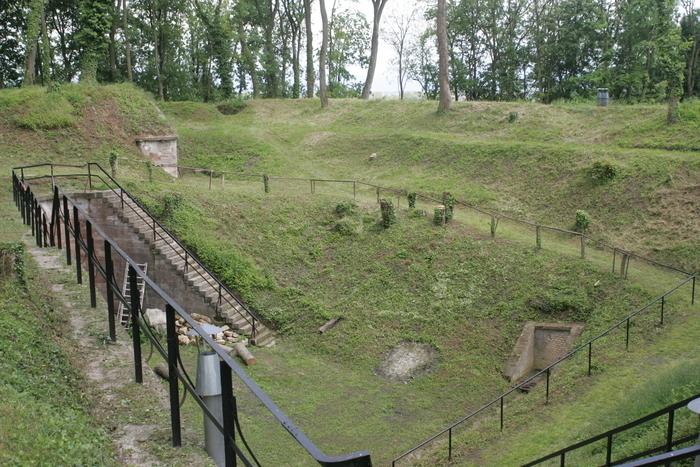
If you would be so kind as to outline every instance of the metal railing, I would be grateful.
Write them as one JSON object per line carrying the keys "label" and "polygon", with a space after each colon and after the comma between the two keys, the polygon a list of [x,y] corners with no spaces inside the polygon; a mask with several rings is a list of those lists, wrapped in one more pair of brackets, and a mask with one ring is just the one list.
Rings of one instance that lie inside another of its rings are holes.
{"label": "metal railing", "polygon": [[[367,452],[356,452],[339,456],[329,456],[322,452],[222,348],[202,328],[200,324],[141,269],[138,265],[89,215],[89,214],[54,183],[50,221],[28,182],[22,180],[12,171],[13,199],[24,223],[30,226],[38,247],[56,246],[65,249],[67,265],[74,261],[77,283],[83,282],[83,258],[87,264],[91,306],[96,307],[96,272],[104,279],[105,285],[110,339],[116,340],[115,321],[115,299],[124,304],[130,311],[135,382],[142,383],[141,332],[168,364],[168,373],[172,446],[180,446],[182,442],[179,393],[179,384],[192,396],[203,412],[224,436],[226,465],[233,466],[239,460],[246,466],[261,465],[245,438],[237,414],[237,402],[233,392],[232,373],[236,374],[242,383],[299,445],[318,463],[325,466],[371,466],[371,458]],[[219,356],[222,391],[222,423],[218,421],[217,414],[212,413],[199,395],[181,360],[176,331],[176,315],[186,322],[202,342],[209,346]],[[136,280],[141,279],[165,303],[167,346],[163,346],[143,316]],[[129,301],[124,297],[114,275],[114,254],[127,263],[132,293]],[[104,261],[97,257],[94,239],[95,234],[103,239]],[[28,167],[19,168],[22,176]]]}
{"label": "metal railing", "polygon": [[669,466],[671,463],[695,457],[700,456],[700,444],[689,447],[647,458],[623,464],[622,467],[638,467]]}
{"label": "metal railing", "polygon": [[[14,168],[20,171],[20,180],[25,181],[50,178],[53,187],[59,178],[66,178],[87,177],[87,188],[92,189],[93,178],[98,180],[119,198],[122,210],[128,210],[136,215],[139,219],[151,228],[154,243],[160,240],[184,262],[184,269],[185,275],[192,272],[209,285],[213,290],[218,291],[217,306],[217,311],[228,305],[251,326],[251,338],[254,343],[262,321],[257,314],[248,307],[242,299],[212,273],[195,254],[186,247],[165,227],[154,218],[144,206],[97,163],[87,163],[83,165],[72,165],[48,163]],[[42,175],[30,177],[25,177],[24,169],[50,167],[50,175]],[[57,167],[80,168],[87,168],[87,173],[54,174]]]}
{"label": "metal railing", "polygon": [[[660,452],[668,453],[675,447],[697,439],[698,433],[693,433],[674,440],[675,413],[678,409],[686,407],[689,402],[698,398],[700,394],[680,401],[633,421],[551,453],[523,465],[522,467],[531,467],[557,458],[561,467],[565,467],[568,454],[602,440],[606,440],[606,459],[603,465],[608,466],[626,463]],[[620,459],[613,460],[614,437],[637,426],[665,416],[667,416],[665,440],[664,444]]]}

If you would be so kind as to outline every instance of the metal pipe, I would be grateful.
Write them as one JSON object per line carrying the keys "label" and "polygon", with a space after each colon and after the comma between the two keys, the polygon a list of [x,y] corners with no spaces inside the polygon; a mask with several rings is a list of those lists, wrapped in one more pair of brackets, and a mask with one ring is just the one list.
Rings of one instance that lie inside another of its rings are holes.
{"label": "metal pipe", "polygon": [[[222,422],[222,410],[221,379],[219,363],[219,356],[215,353],[210,351],[208,352],[199,352],[198,357],[196,380],[196,391],[212,414],[216,416],[219,426]],[[222,467],[226,465],[226,457],[225,452],[224,437],[212,420],[204,414],[203,420],[204,426],[205,445],[207,452],[217,465],[217,466]]]}

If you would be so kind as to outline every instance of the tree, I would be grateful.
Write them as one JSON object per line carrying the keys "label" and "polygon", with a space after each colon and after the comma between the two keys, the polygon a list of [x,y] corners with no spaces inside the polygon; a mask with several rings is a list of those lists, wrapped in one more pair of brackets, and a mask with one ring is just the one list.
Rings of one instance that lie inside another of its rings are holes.
{"label": "tree", "polygon": [[14,86],[19,84],[23,75],[22,69],[24,68],[25,57],[23,53],[21,42],[22,32],[26,27],[26,16],[23,10],[24,6],[24,0],[16,0],[12,1],[7,1],[0,10],[0,88]]}
{"label": "tree", "polygon": [[366,50],[369,44],[369,25],[364,15],[356,11],[345,9],[336,12],[334,3],[329,29],[328,66],[328,80],[330,95],[337,97],[354,96],[359,95],[361,84],[353,82],[354,76],[349,69],[350,65],[364,66],[367,62]]}
{"label": "tree", "polygon": [[292,65],[293,71],[292,98],[299,98],[301,94],[301,75],[300,58],[301,48],[302,26],[305,16],[304,3],[300,0],[283,0],[283,4],[285,16],[289,24],[291,34],[292,50]]}
{"label": "tree", "polygon": [[394,62],[398,69],[398,76],[399,93],[400,99],[404,100],[404,90],[409,74],[410,63],[409,62],[410,53],[409,48],[409,33],[413,28],[415,23],[416,9],[407,14],[395,16],[390,19],[390,24],[386,34],[388,42],[393,49],[396,56]]}
{"label": "tree", "polygon": [[439,63],[438,68],[439,92],[439,99],[438,112],[445,112],[449,110],[452,100],[450,91],[448,50],[447,26],[446,15],[446,0],[437,0],[436,25]]}
{"label": "tree", "polygon": [[97,78],[97,70],[99,61],[108,47],[107,35],[110,29],[112,4],[110,0],[84,0],[79,3],[79,21],[80,27],[77,34],[77,41],[82,51],[80,58],[81,81],[95,81]]}
{"label": "tree", "polygon": [[419,35],[411,45],[409,54],[414,58],[408,61],[409,68],[408,73],[409,78],[418,82],[421,87],[423,95],[428,99],[434,99],[437,97],[439,85],[438,80],[438,71],[433,59],[436,53],[434,49],[435,37],[435,30],[427,29]]}
{"label": "tree", "polygon": [[327,55],[329,34],[328,26],[329,27],[327,14],[325,4],[325,0],[319,0],[322,23],[322,44],[319,56],[319,94],[322,108],[326,108],[328,104],[327,84],[326,77]]}
{"label": "tree", "polygon": [[362,92],[362,99],[368,99],[370,95],[375,72],[379,45],[379,36],[381,16],[388,0],[371,0],[373,5],[373,19],[370,56],[367,74]]}
{"label": "tree", "polygon": [[42,24],[45,20],[45,0],[31,0],[29,7],[29,14],[27,19],[25,49],[26,47],[25,57],[24,76],[23,85],[33,85],[35,81],[36,71],[36,61],[39,45],[39,39],[41,32]]}
{"label": "tree", "polygon": [[304,13],[305,23],[306,45],[306,98],[313,98],[314,94],[315,72],[313,53],[313,37],[311,19],[311,6],[312,0],[304,0]]}
{"label": "tree", "polygon": [[130,82],[133,81],[132,69],[130,36],[128,30],[129,12],[127,0],[122,0],[122,31],[124,43],[125,55],[125,63],[127,80]]}
{"label": "tree", "polygon": [[686,56],[685,77],[685,95],[689,97],[693,95],[697,92],[698,82],[698,76],[700,76],[700,9],[692,10],[692,2],[688,2],[686,9],[686,13],[681,21],[681,29],[682,39],[689,44]]}

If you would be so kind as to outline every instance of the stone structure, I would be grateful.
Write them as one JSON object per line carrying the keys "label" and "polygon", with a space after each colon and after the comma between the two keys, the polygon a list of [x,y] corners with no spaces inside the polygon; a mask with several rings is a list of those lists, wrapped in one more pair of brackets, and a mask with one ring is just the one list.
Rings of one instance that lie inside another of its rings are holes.
{"label": "stone structure", "polygon": [[515,383],[535,372],[543,369],[555,362],[566,354],[582,331],[584,325],[573,323],[543,323],[527,322],[521,334],[516,343],[513,353],[507,363],[504,373],[511,383]]}
{"label": "stone structure", "polygon": [[135,142],[142,154],[150,158],[154,165],[162,168],[165,172],[174,177],[178,177],[178,171],[177,167],[178,163],[177,136],[172,135],[166,136],[148,136],[136,138]]}

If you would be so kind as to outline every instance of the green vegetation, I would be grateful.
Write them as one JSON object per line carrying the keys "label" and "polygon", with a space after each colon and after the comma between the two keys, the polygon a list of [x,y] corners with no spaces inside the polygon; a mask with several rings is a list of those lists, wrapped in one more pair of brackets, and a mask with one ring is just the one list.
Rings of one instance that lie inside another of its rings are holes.
{"label": "green vegetation", "polygon": [[[698,263],[697,222],[687,211],[700,165],[691,152],[652,149],[655,143],[670,138],[662,129],[646,132],[634,142],[648,141],[643,150],[629,144],[637,129],[664,116],[663,106],[595,108],[585,104],[463,103],[439,119],[427,103],[334,101],[326,113],[308,102],[251,101],[236,115],[223,115],[214,104],[164,103],[167,125],[156,114],[134,116],[139,105],[152,105],[145,96],[133,92],[133,106],[120,103],[134,90],[127,85],[101,88],[68,85],[60,89],[68,102],[91,102],[97,107],[75,104],[75,125],[58,130],[24,129],[10,118],[16,108],[0,121],[0,144],[5,150],[0,171],[25,162],[98,160],[106,169],[113,153],[119,154],[119,178],[226,282],[237,290],[279,332],[276,347],[254,350],[260,364],[247,371],[322,449],[334,453],[367,448],[380,464],[509,387],[500,373],[525,320],[584,322],[583,339],[593,336],[677,282],[679,277],[634,262],[627,282],[610,272],[610,255],[589,242],[585,261],[579,258],[579,240],[544,231],[541,249],[536,249],[534,231],[454,206],[452,221],[443,228],[432,226],[433,203],[418,196],[413,207],[384,191],[378,197],[392,202],[395,222],[385,230],[375,190],[359,187],[354,202],[352,186],[317,182],[312,196],[307,182],[275,179],[274,175],[363,179],[441,198],[444,194],[547,224],[572,227],[578,209],[590,213],[589,231],[598,238],[694,269]],[[667,325],[659,328],[655,309],[633,322],[630,353],[624,351],[624,328],[595,348],[594,377],[583,381],[584,354],[554,372],[551,407],[543,408],[543,386],[507,402],[507,432],[491,431],[492,412],[455,440],[461,462],[497,464],[509,442],[518,443],[506,465],[550,451],[555,443],[600,431],[605,410],[628,410],[633,415],[658,408],[652,382],[639,388],[637,409],[622,405],[622,395],[652,373],[694,391],[694,342],[699,332],[684,289],[667,301]],[[136,155],[131,142],[139,125],[168,131],[168,123],[178,129],[182,165],[208,167],[228,173],[209,190],[209,176],[189,175],[174,181]],[[431,371],[404,385],[374,374],[391,347],[406,341],[430,344],[440,355]],[[240,392],[241,413],[249,439],[258,447],[272,439],[285,450],[265,453],[266,464],[279,465],[303,459],[286,433]],[[691,147],[700,147],[693,123],[681,122],[674,130]],[[571,432],[569,421],[558,414],[581,414],[575,420],[591,419],[586,431]],[[604,184],[593,179],[591,169],[598,161],[616,168],[612,178],[602,166]],[[318,327],[336,316],[344,319],[328,333],[318,334]],[[425,464],[442,463],[442,451],[425,452]],[[198,409],[188,400],[184,410],[189,420],[196,420]],[[551,435],[538,443],[527,437],[550,429]],[[530,420],[536,410],[546,415],[541,422]],[[10,110],[9,99],[0,91],[0,103]],[[508,124],[508,113],[518,111],[518,120]],[[270,174],[265,191],[262,174]]]}
{"label": "green vegetation", "polygon": [[66,322],[53,309],[47,284],[39,277],[33,265],[25,268],[23,264],[25,254],[21,246],[1,247],[0,253],[11,252],[19,255],[18,276],[0,278],[0,365],[3,376],[0,388],[0,463],[7,465],[39,465],[46,464],[112,465],[113,455],[107,433],[95,424],[87,410],[81,387],[83,381],[73,367],[68,353],[63,350],[59,336],[65,332]]}

